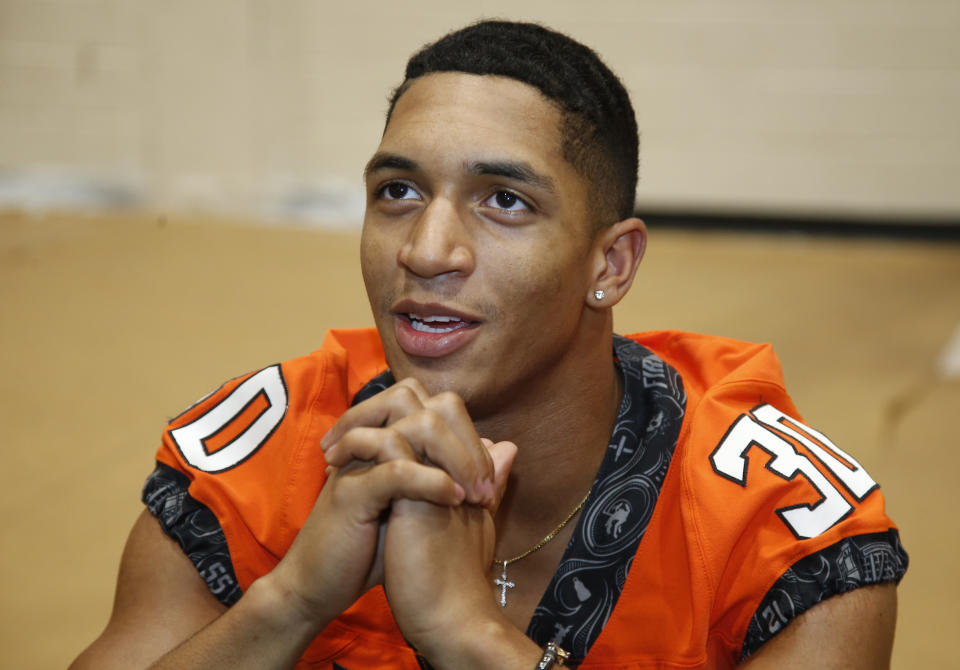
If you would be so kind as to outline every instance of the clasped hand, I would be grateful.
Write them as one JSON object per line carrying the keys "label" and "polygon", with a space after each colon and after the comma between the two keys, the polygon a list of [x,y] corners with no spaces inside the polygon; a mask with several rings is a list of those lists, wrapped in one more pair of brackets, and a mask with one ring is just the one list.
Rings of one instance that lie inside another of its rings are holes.
{"label": "clasped hand", "polygon": [[324,627],[374,585],[384,584],[393,614],[406,638],[421,649],[444,637],[446,625],[462,628],[466,620],[497,607],[486,575],[492,561],[495,539],[493,516],[503,493],[517,446],[507,442],[494,443],[478,436],[462,400],[453,392],[430,396],[418,381],[408,378],[345,412],[321,442],[329,466],[326,481],[312,511],[286,556],[274,571],[306,615]]}

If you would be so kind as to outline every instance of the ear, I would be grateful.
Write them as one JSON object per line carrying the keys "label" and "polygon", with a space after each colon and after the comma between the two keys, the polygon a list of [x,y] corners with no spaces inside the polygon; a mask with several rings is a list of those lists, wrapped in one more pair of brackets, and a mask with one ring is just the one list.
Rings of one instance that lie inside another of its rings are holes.
{"label": "ear", "polygon": [[[594,259],[592,281],[588,289],[587,301],[590,306],[599,309],[612,307],[626,295],[632,285],[636,271],[645,251],[647,235],[645,224],[639,218],[629,218],[612,225],[597,234],[591,253]],[[602,291],[602,297],[598,297],[598,291]]]}

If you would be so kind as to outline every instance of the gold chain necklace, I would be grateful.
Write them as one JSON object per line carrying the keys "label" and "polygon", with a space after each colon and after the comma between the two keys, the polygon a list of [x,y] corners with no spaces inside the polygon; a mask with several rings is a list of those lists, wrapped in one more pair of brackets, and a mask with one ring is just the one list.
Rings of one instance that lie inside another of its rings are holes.
{"label": "gold chain necklace", "polygon": [[499,578],[494,579],[494,584],[500,587],[501,590],[499,602],[501,607],[506,607],[506,596],[508,588],[514,588],[516,584],[508,580],[506,572],[508,565],[522,559],[539,550],[554,538],[582,508],[590,495],[589,489],[587,493],[583,498],[561,523],[557,526],[541,540],[531,548],[512,558],[504,560],[494,559],[494,563],[499,563],[502,567],[502,572]]}

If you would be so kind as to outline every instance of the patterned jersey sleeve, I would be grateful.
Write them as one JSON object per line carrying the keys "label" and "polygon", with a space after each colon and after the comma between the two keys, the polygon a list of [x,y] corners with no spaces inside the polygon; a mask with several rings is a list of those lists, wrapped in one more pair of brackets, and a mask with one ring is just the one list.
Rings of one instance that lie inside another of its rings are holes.
{"label": "patterned jersey sleeve", "polygon": [[[232,605],[255,578],[271,569],[293,539],[285,522],[287,489],[292,483],[291,463],[300,458],[303,443],[317,437],[310,407],[317,376],[315,361],[309,357],[271,366],[230,381],[203,398],[172,420],[164,430],[155,469],[146,482],[141,498],[169,536],[176,540],[197,568],[212,593],[223,603]],[[321,474],[314,478],[314,499],[323,480]]]}
{"label": "patterned jersey sleeve", "polygon": [[901,547],[897,528],[885,513],[883,497],[876,482],[854,457],[837,447],[827,436],[803,422],[786,393],[776,384],[751,380],[727,385],[702,399],[692,438],[699,444],[698,457],[708,462],[696,469],[694,487],[703,548],[715,587],[714,609],[711,618],[711,633],[726,639],[737,661],[748,657],[803,612],[826,598],[863,586],[901,579],[907,567],[907,555]]}

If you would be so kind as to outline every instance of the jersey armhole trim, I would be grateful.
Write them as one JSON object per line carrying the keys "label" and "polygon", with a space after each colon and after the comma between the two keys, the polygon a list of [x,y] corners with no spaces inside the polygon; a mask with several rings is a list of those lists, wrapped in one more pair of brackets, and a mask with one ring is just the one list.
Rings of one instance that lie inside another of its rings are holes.
{"label": "jersey armhole trim", "polygon": [[163,463],[157,462],[156,467],[145,483],[141,498],[149,511],[158,521],[166,534],[177,542],[187,557],[191,560],[210,591],[220,602],[229,607],[237,602],[242,594],[235,572],[224,532],[215,514],[205,505],[191,496],[188,491],[190,480],[186,475]]}
{"label": "jersey armhole trim", "polygon": [[788,623],[811,607],[824,600],[865,586],[891,582],[899,583],[908,567],[909,559],[901,544],[897,529],[891,528],[886,531],[858,535],[845,538],[793,563],[771,587],[760,602],[749,622],[742,646],[740,662],[744,661],[764,644],[785,628]]}

